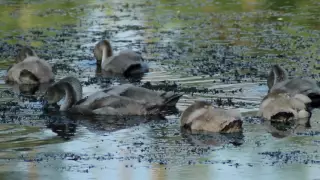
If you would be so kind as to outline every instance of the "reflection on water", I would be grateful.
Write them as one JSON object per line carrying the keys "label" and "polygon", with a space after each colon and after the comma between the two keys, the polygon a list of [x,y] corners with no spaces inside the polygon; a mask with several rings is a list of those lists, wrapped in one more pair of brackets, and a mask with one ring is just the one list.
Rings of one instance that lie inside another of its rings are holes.
{"label": "reflection on water", "polygon": [[[149,117],[129,117],[125,118],[105,117],[79,117],[67,115],[58,112],[44,113],[37,97],[45,91],[46,86],[38,88],[7,85],[0,78],[0,179],[105,179],[107,174],[108,179],[254,179],[279,179],[283,178],[298,179],[319,179],[318,171],[319,117],[319,111],[315,110],[310,122],[310,128],[305,126],[305,122],[299,122],[285,131],[279,131],[282,127],[262,121],[254,117],[260,101],[267,92],[265,79],[270,63],[276,62],[282,64],[288,70],[290,75],[309,76],[318,79],[319,23],[319,2],[312,0],[301,1],[223,0],[209,1],[205,0],[187,1],[150,0],[97,2],[93,1],[58,1],[40,0],[27,3],[23,1],[1,1],[0,12],[0,76],[5,75],[6,70],[13,62],[13,58],[16,54],[17,44],[33,46],[38,55],[51,63],[57,79],[70,75],[78,77],[84,86],[84,96],[112,85],[130,82],[153,89],[178,91],[185,94],[176,106],[181,112],[197,98],[215,103],[239,108],[245,116],[244,123],[244,133],[239,136],[211,135],[192,135],[181,132],[178,120],[179,113],[168,115],[166,120]],[[105,38],[110,39],[115,53],[126,48],[141,52],[145,60],[149,62],[151,71],[141,79],[141,83],[115,77],[109,78],[102,78],[97,70],[92,51],[96,42]]]}

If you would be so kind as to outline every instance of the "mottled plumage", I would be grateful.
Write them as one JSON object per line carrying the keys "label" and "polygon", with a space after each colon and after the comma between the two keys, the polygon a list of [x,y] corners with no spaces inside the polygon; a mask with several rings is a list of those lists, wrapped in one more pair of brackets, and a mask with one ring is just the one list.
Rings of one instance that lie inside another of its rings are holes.
{"label": "mottled plumage", "polygon": [[219,108],[215,108],[209,103],[201,101],[197,101],[188,107],[182,114],[180,120],[182,126],[189,129],[197,131],[203,131],[218,132],[225,133],[242,132],[242,126],[241,115],[239,111],[235,110],[227,110]]}
{"label": "mottled plumage", "polygon": [[307,107],[306,104],[310,103],[311,99],[307,96],[300,94],[293,95],[283,92],[272,92],[267,95],[263,100],[260,105],[259,111],[258,115],[263,117],[268,120],[281,121],[286,121],[292,119],[296,119],[305,118],[309,117],[310,113],[306,111]]}
{"label": "mottled plumage", "polygon": [[276,121],[285,121],[294,119],[307,118],[311,116],[311,111],[310,107],[315,107],[319,106],[320,89],[315,81],[311,79],[307,78],[295,78],[289,79],[288,74],[283,68],[278,65],[273,65],[269,74],[267,83],[269,88],[268,93],[261,102],[258,115],[263,117],[266,119]]}

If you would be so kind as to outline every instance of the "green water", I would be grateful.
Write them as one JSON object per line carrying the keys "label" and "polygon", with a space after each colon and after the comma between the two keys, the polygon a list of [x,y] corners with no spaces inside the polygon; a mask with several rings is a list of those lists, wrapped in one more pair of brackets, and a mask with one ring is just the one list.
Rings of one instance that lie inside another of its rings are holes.
{"label": "green water", "polygon": [[[56,72],[56,80],[71,74],[84,81],[96,76],[92,48],[101,39],[109,39],[116,53],[126,47],[142,52],[142,56],[149,62],[151,70],[141,81],[156,84],[166,80],[185,88],[192,87],[214,89],[224,89],[223,93],[214,94],[206,93],[185,93],[177,105],[181,112],[196,99],[214,100],[218,97],[231,97],[234,102],[245,102],[249,104],[237,106],[244,112],[256,110],[262,97],[267,93],[266,80],[258,76],[268,73],[270,63],[280,63],[293,75],[318,77],[320,13],[320,2],[315,0],[299,1],[295,0],[279,1],[243,0],[239,1],[233,0],[159,0],[137,1],[121,0],[105,2],[99,1],[70,0],[52,1],[40,0],[28,1],[0,1],[0,77],[4,76],[16,53],[14,47],[19,44],[32,46],[40,57],[47,59],[53,65],[63,63],[63,67]],[[275,130],[263,124],[244,121],[244,143],[238,147],[211,139],[205,142],[195,137],[191,138],[192,143],[182,136],[178,121],[179,115],[167,116],[168,121],[146,123],[136,126],[126,121],[125,126],[117,127],[118,120],[103,119],[97,120],[80,118],[76,123],[76,132],[68,139],[64,139],[47,126],[49,121],[58,117],[50,116],[44,118],[40,108],[34,106],[14,112],[8,110],[0,118],[0,179],[151,179],[283,179],[319,179],[319,155],[318,151],[319,137],[307,134],[319,132],[319,111],[314,110],[310,129],[295,129],[295,132],[283,138],[276,138],[270,134]],[[24,107],[35,104],[24,100],[17,95],[21,89],[6,85],[1,77],[0,81],[1,107],[8,102],[17,103],[17,106]],[[83,86],[85,95],[103,88],[103,82]],[[222,82],[221,78],[233,77],[236,70],[243,77],[241,82]],[[273,157],[260,153],[280,151],[282,155]],[[71,126],[66,125],[59,128],[66,130]],[[74,71],[63,69],[70,66]],[[256,74],[252,75],[252,68],[256,70]],[[116,78],[113,83],[119,82]]]}

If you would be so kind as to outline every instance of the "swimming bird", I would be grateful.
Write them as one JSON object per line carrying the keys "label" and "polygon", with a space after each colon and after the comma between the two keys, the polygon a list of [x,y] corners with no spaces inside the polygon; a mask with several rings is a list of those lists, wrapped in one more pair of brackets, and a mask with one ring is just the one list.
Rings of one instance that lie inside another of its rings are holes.
{"label": "swimming bird", "polygon": [[218,108],[213,107],[210,103],[202,101],[196,101],[185,110],[182,114],[180,118],[180,123],[183,128],[191,129],[189,130],[194,131],[207,131],[212,132],[229,133],[242,132],[242,126],[241,113],[236,110],[229,110]]}
{"label": "swimming bird", "polygon": [[31,48],[27,47],[23,47],[18,54],[16,58],[17,63],[9,67],[6,75],[5,80],[7,83],[28,84],[33,84],[48,83],[52,81],[53,81],[54,77],[51,66],[49,63],[42,59],[38,57],[34,51]]}
{"label": "swimming bird", "polygon": [[289,93],[287,93],[283,91],[273,91],[263,98],[259,108],[258,116],[260,116],[268,120],[277,121],[287,121],[291,120],[304,118],[308,118],[311,116],[311,112],[308,108],[308,104],[311,103],[311,99],[307,96],[303,94],[295,94],[293,95]]}
{"label": "swimming bird", "polygon": [[297,77],[290,79],[288,78],[288,74],[286,70],[285,70],[277,64],[272,66],[271,71],[270,71],[267,83],[269,88],[269,93],[276,92],[285,92],[293,96],[297,94],[303,94],[309,97],[312,101],[309,105],[310,107],[315,108],[319,107],[320,105],[320,89],[316,81],[312,79],[308,78],[303,78]]}
{"label": "swimming bird", "polygon": [[97,66],[103,70],[112,74],[120,74],[126,77],[136,76],[140,76],[142,74],[146,73],[150,70],[149,69],[148,65],[144,62],[142,62],[142,58],[141,55],[140,55],[135,52],[131,50],[124,50],[120,51],[117,55],[114,55],[113,52],[110,42],[107,40],[102,40],[96,44],[94,48],[94,56],[97,62]]}
{"label": "swimming bird", "polygon": [[155,115],[160,114],[161,109],[167,105],[173,103],[170,101],[175,101],[175,99],[168,99],[168,101],[163,101],[162,104],[149,104],[145,101],[137,101],[128,97],[102,91],[96,92],[82,99],[82,87],[80,82],[77,78],[73,77],[66,77],[50,86],[44,96],[44,100],[46,101],[46,104],[55,104],[64,99],[60,107],[60,111],[68,111],[68,112],[86,115],[98,114],[103,115],[151,115],[151,114]]}
{"label": "swimming bird", "polygon": [[268,88],[268,93],[263,99],[260,105],[258,115],[263,117],[268,120],[277,121],[288,121],[296,119],[306,118],[310,118],[312,114],[312,109],[320,106],[320,89],[315,80],[308,78],[303,78],[297,77],[289,79],[287,71],[283,68],[277,64],[276,64],[271,67],[267,81]]}

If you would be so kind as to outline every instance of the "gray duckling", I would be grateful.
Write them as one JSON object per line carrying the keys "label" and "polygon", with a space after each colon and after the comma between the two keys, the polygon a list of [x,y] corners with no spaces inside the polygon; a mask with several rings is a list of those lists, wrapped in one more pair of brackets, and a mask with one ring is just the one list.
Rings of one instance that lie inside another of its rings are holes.
{"label": "gray duckling", "polygon": [[35,52],[30,48],[28,47],[23,47],[16,58],[17,63],[8,68],[8,70],[7,74],[5,78],[5,81],[9,83],[11,82],[19,84],[33,84],[48,83],[52,81],[53,81],[54,77],[50,64],[44,60],[39,58]]}
{"label": "gray duckling", "polygon": [[161,105],[165,103],[167,107],[174,107],[179,100],[182,95],[183,94],[176,94],[173,92],[167,92],[161,93],[142,87],[137,86],[130,84],[124,84],[116,86],[110,87],[108,89],[104,90],[104,92],[109,94],[119,96],[126,97],[145,104],[156,105]]}
{"label": "gray duckling", "polygon": [[319,107],[320,103],[320,90],[317,84],[314,80],[307,78],[295,78],[289,79],[287,71],[277,64],[272,66],[268,77],[267,84],[269,89],[267,95],[263,99],[260,105],[258,115],[268,120],[277,121],[288,121],[296,119],[307,118],[311,118],[311,112],[312,108]]}
{"label": "gray duckling", "polygon": [[263,98],[259,108],[258,116],[260,116],[268,120],[275,121],[287,121],[297,119],[306,118],[310,118],[311,114],[308,109],[307,104],[311,103],[311,99],[307,96],[303,94],[297,94],[293,95],[289,93],[287,93],[283,91],[273,91]]}
{"label": "gray duckling", "polygon": [[212,132],[229,133],[242,132],[242,124],[241,115],[239,111],[235,110],[227,110],[219,108],[214,108],[210,103],[202,101],[196,101],[185,110],[182,114],[180,119],[181,127],[189,129],[192,131],[207,131]]}
{"label": "gray duckling", "polygon": [[145,73],[149,71],[149,68],[147,64],[141,61],[142,59],[141,55],[140,55],[135,52],[131,50],[124,50],[120,52],[116,55],[113,55],[113,51],[110,42],[107,40],[102,40],[96,44],[94,50],[94,56],[97,62],[97,66],[106,72],[117,75],[118,74],[120,74],[126,77],[128,77],[140,75]]}
{"label": "gray duckling", "polygon": [[320,107],[320,89],[316,81],[312,79],[308,78],[300,78],[298,77],[290,79],[289,80],[287,71],[278,65],[276,64],[277,65],[273,65],[269,74],[267,83],[269,88],[269,93],[276,92],[285,92],[293,96],[296,94],[303,94],[309,97],[312,101],[309,105],[311,108],[315,108]]}
{"label": "gray duckling", "polygon": [[85,98],[82,98],[82,87],[80,82],[77,78],[71,77],[66,77],[55,83],[50,87],[48,89],[44,96],[44,100],[45,100],[47,104],[53,104],[57,103],[64,98],[64,101],[60,107],[60,111],[67,111],[73,113],[87,115],[91,115],[95,114],[102,115],[156,115],[160,114],[162,106],[166,106],[166,103],[170,104],[172,102],[164,102],[161,106],[156,106],[136,101],[130,98],[106,93],[102,91],[97,92],[92,94]]}

